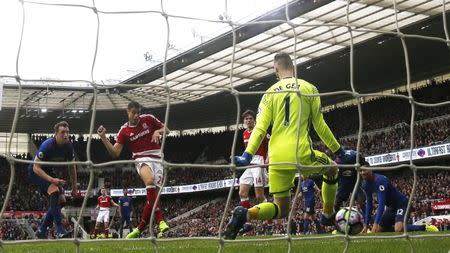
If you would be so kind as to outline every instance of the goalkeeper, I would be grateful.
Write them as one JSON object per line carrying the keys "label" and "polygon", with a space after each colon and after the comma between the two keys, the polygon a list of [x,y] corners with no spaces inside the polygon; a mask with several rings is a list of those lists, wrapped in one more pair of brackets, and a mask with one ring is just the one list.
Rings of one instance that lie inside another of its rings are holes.
{"label": "goalkeeper", "polygon": [[[265,135],[270,124],[272,124],[272,133],[269,145],[269,159],[271,164],[286,162],[293,163],[298,162],[302,165],[334,165],[334,163],[327,155],[312,148],[312,142],[309,136],[311,122],[318,135],[328,148],[336,154],[344,164],[353,163],[357,152],[343,150],[324,120],[321,111],[320,96],[300,96],[318,94],[317,87],[303,80],[294,78],[294,64],[287,53],[277,53],[274,58],[274,68],[279,81],[267,90],[266,94],[262,97],[258,110],[256,124],[245,151],[241,156],[235,156],[235,162],[237,166],[248,166]],[[225,239],[235,239],[238,232],[245,222],[251,220],[267,220],[287,217],[290,209],[291,190],[294,185],[294,181],[297,169],[294,163],[290,165],[270,165],[269,172],[270,184],[270,192],[274,197],[274,202],[261,203],[249,209],[239,206],[234,209],[232,217],[226,228]],[[301,168],[301,172],[306,178],[312,174],[323,174],[322,195],[324,205],[320,223],[326,225],[332,225],[337,187],[337,167],[332,166],[317,168]]]}

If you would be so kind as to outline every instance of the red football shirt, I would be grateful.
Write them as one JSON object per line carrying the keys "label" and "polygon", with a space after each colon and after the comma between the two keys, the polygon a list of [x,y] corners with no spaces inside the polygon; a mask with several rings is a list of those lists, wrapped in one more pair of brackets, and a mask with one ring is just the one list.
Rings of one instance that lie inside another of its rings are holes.
{"label": "red football shirt", "polygon": [[117,143],[121,144],[126,146],[129,151],[133,153],[133,159],[144,157],[148,157],[161,158],[161,148],[159,143],[152,142],[152,137],[155,131],[162,128],[163,124],[155,117],[149,114],[143,114],[139,116],[139,121],[135,126],[131,126],[128,122],[124,124],[118,132]]}
{"label": "red football shirt", "polygon": [[[264,159],[265,160],[267,156],[268,148],[268,144],[270,136],[269,134],[266,134],[255,155],[259,155],[263,157]],[[247,129],[243,132],[243,136],[244,144],[245,148],[246,148],[251,135],[251,131],[248,131]]]}
{"label": "red football shirt", "polygon": [[100,208],[108,208],[112,207],[111,202],[111,197],[109,196],[99,196],[98,199],[98,204]]}

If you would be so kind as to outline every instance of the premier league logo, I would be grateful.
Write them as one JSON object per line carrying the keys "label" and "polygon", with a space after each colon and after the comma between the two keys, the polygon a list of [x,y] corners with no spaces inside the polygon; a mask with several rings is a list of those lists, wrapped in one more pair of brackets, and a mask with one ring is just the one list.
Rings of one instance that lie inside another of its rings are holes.
{"label": "premier league logo", "polygon": [[143,123],[143,128],[146,129],[148,128],[148,125],[145,123]]}
{"label": "premier league logo", "polygon": [[421,149],[419,149],[417,153],[420,157],[424,157],[425,155],[425,150]]}

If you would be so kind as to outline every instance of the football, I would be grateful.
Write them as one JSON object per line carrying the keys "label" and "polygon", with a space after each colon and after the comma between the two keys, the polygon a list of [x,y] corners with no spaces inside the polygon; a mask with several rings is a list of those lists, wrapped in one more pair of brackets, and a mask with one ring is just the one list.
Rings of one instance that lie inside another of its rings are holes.
{"label": "football", "polygon": [[336,215],[336,222],[337,230],[340,232],[345,234],[346,232],[351,235],[359,234],[363,229],[363,219],[362,215],[357,209],[353,208],[350,211],[349,208],[341,208]]}

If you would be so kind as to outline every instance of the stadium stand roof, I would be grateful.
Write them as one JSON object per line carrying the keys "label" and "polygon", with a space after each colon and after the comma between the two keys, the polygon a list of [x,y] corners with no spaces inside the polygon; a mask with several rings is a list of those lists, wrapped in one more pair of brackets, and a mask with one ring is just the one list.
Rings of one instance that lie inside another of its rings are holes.
{"label": "stadium stand roof", "polygon": [[[235,99],[224,88],[230,87],[229,78],[232,49],[232,32],[228,32],[170,59],[167,63],[167,80],[170,87],[178,91],[171,92],[171,114],[169,126],[174,129],[182,129],[235,124]],[[289,6],[289,16],[293,24],[304,24],[295,28],[297,36],[297,68],[299,77],[314,83],[323,92],[342,90],[350,90],[349,79],[349,55],[350,35],[345,27],[333,26],[346,23],[346,1],[315,0],[317,1],[292,1]],[[276,81],[272,67],[273,54],[280,51],[288,52],[293,56],[293,28],[285,23],[252,23],[236,28],[236,49],[233,79],[233,84],[239,91],[256,91],[265,90]],[[22,110],[18,128],[19,132],[45,132],[49,130],[48,122],[62,118],[73,119],[72,129],[82,133],[88,130],[93,98],[92,90],[88,88],[52,85],[49,89],[44,83],[39,86],[24,84]],[[360,92],[378,91],[404,83],[406,76],[403,51],[399,37],[392,35],[359,30],[353,32],[355,47],[355,87]],[[162,119],[165,111],[166,95],[164,90],[155,86],[164,87],[161,63],[125,81],[118,87],[99,90],[97,106],[98,110],[97,121],[115,132],[125,119],[125,115],[118,117],[117,110],[122,110],[130,100],[136,100]],[[445,37],[442,19],[442,5],[440,1],[413,0],[398,0],[397,4],[399,25],[403,33],[440,37]],[[444,42],[406,38],[413,80],[420,80],[431,76],[450,72],[450,50]],[[349,17],[353,27],[391,31],[395,30],[395,15],[391,0],[364,0],[351,3]],[[18,91],[16,84],[5,84],[1,116],[0,131],[9,131],[16,103]],[[285,20],[285,8],[283,6],[258,18],[253,21]],[[242,108],[255,108],[261,96],[257,95],[240,96]],[[330,103],[344,99],[341,95],[323,98],[324,103]],[[150,84],[136,89],[131,84]],[[183,89],[205,89],[185,93]],[[45,114],[36,109],[44,107],[48,110]],[[450,9],[450,1],[445,8]],[[447,11],[447,23],[450,18]]]}

